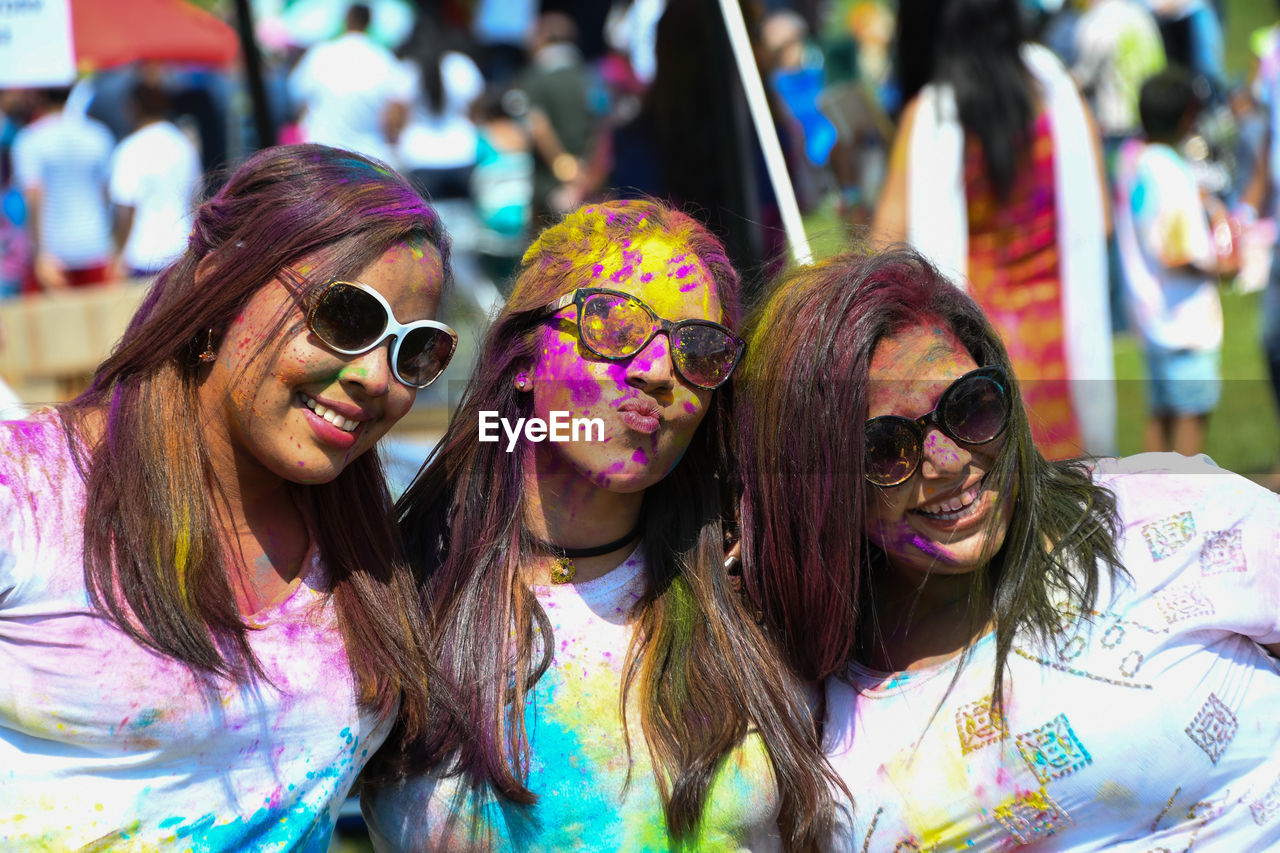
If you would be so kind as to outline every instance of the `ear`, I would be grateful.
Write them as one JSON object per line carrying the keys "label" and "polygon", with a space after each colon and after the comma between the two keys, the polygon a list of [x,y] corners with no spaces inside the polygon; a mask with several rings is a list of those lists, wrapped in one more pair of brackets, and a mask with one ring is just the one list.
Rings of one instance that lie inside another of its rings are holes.
{"label": "ear", "polygon": [[517,369],[512,381],[517,391],[522,392],[527,392],[532,391],[534,386],[533,373],[533,364],[530,362],[522,361],[517,365]]}

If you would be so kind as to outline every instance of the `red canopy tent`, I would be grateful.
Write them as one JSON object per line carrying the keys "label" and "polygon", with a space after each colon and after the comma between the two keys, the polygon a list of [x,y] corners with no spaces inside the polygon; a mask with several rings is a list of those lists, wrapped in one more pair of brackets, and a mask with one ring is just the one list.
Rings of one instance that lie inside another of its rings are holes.
{"label": "red canopy tent", "polygon": [[142,60],[190,62],[217,65],[226,65],[237,57],[238,41],[235,31],[216,16],[184,0],[70,0],[75,62],[80,71],[89,72]]}

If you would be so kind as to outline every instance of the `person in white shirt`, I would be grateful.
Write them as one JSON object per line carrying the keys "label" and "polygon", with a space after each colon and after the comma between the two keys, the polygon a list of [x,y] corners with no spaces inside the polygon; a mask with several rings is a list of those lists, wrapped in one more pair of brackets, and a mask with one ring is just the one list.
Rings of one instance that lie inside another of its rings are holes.
{"label": "person in white shirt", "polygon": [[34,275],[41,288],[48,290],[102,283],[113,278],[116,259],[112,236],[107,190],[109,161],[115,142],[107,126],[67,106],[69,89],[51,89],[41,92],[42,114],[16,134],[12,153],[15,181],[24,195],[32,240]]}
{"label": "person in white shirt", "polygon": [[1032,443],[1027,411],[1004,344],[976,304],[914,250],[845,255],[781,276],[750,333],[741,384],[739,445],[744,590],[803,678],[824,681],[824,752],[851,795],[830,848],[841,850],[1006,850],[1032,845],[1036,851],[1273,850],[1280,836],[1280,666],[1280,498],[1206,460],[1169,453],[1114,459],[1047,461]]}
{"label": "person in white shirt", "polygon": [[116,228],[126,270],[131,276],[148,276],[156,273],[185,250],[192,225],[192,211],[201,178],[200,159],[194,145],[180,129],[166,118],[169,106],[168,95],[158,83],[144,80],[135,85],[131,98],[139,127],[116,147],[112,157],[109,185],[111,199],[116,208]]}
{"label": "person in white shirt", "polygon": [[376,444],[447,364],[457,337],[434,318],[449,277],[448,242],[438,217],[400,176],[350,152],[310,145],[269,147],[248,159],[200,209],[185,255],[158,276],[122,338],[83,396],[0,426],[0,797],[0,850],[326,850],[346,792],[398,718],[410,740],[425,722],[427,690],[438,691],[410,569],[399,553]]}
{"label": "person in white shirt", "polygon": [[404,126],[413,97],[413,79],[403,72],[393,54],[366,34],[372,15],[367,5],[356,3],[348,9],[345,32],[334,40],[317,45],[308,50],[290,75],[288,85],[291,98],[303,110],[300,122],[305,141],[319,143],[355,151],[388,163],[393,161],[395,145]]}

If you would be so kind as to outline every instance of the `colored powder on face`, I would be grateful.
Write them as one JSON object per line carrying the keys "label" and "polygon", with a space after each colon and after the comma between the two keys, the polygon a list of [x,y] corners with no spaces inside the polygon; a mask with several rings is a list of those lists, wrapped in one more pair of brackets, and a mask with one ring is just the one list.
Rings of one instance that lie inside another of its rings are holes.
{"label": "colored powder on face", "polygon": [[647,465],[650,459],[643,449],[636,449],[632,456],[632,462],[642,466]]}

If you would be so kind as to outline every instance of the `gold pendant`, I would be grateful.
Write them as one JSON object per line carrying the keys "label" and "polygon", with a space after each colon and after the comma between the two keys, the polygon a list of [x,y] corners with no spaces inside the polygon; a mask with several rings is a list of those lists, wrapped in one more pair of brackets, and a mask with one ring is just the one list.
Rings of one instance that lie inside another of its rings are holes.
{"label": "gold pendant", "polygon": [[570,558],[562,556],[557,558],[554,566],[551,571],[551,579],[554,584],[563,584],[572,581],[576,573],[576,567]]}

